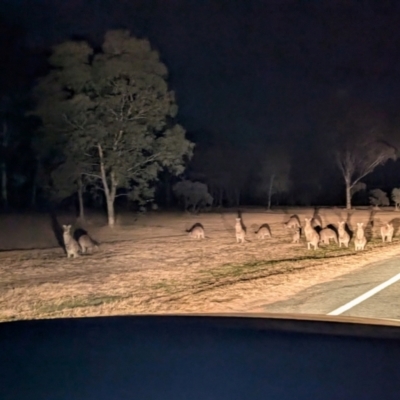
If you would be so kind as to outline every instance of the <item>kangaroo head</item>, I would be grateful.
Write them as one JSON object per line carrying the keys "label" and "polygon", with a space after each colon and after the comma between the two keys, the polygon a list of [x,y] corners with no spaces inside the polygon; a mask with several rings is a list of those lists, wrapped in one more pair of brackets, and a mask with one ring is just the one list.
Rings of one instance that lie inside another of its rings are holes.
{"label": "kangaroo head", "polygon": [[63,225],[64,232],[69,232],[71,227],[71,225]]}

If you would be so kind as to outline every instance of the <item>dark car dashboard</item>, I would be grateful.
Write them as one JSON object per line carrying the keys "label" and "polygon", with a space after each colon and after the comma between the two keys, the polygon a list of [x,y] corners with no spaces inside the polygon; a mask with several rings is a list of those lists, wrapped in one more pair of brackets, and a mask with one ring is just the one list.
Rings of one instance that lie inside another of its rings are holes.
{"label": "dark car dashboard", "polygon": [[132,399],[155,400],[185,400],[332,399],[400,399],[400,321],[357,319],[340,317],[285,315],[149,315],[20,321],[0,323],[0,400],[119,400]]}

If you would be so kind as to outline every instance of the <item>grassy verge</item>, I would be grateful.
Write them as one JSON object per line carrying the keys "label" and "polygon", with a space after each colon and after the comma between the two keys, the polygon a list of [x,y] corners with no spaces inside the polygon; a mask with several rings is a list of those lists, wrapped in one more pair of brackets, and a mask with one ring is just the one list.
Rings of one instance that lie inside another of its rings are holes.
{"label": "grassy verge", "polygon": [[[202,248],[194,258],[201,260],[197,267],[178,265],[163,269],[145,270],[132,270],[132,263],[118,260],[118,270],[111,265],[102,269],[94,259],[93,265],[88,265],[85,259],[73,261],[65,267],[65,258],[59,258],[60,269],[58,273],[53,265],[55,261],[50,259],[48,267],[41,258],[40,267],[18,265],[24,280],[15,281],[15,286],[12,290],[7,287],[8,293],[0,298],[0,321],[24,319],[129,314],[152,312],[209,312],[216,303],[225,311],[229,311],[232,302],[260,294],[264,297],[269,282],[274,278],[274,284],[285,287],[285,292],[290,292],[284,285],[289,275],[319,267],[317,274],[330,270],[343,273],[369,263],[391,257],[400,252],[400,241],[383,245],[380,240],[374,239],[369,242],[366,250],[362,252],[355,252],[353,247],[346,249],[332,245],[323,247],[315,251],[306,249],[305,245],[290,248],[289,252],[251,259],[256,254],[267,251],[268,247],[248,247],[249,254],[245,262],[222,262],[218,264],[208,265],[207,258],[201,259]],[[27,279],[29,273],[32,280]],[[225,261],[231,258],[227,256]]]}

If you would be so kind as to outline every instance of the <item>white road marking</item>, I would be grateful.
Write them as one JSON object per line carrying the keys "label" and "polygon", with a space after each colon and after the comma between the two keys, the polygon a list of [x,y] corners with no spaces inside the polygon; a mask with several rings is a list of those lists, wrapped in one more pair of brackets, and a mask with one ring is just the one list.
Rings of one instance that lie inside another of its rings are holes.
{"label": "white road marking", "polygon": [[400,280],[400,273],[372,289],[344,305],[329,313],[326,315],[339,315],[359,304],[365,300],[371,297],[382,290],[396,282]]}

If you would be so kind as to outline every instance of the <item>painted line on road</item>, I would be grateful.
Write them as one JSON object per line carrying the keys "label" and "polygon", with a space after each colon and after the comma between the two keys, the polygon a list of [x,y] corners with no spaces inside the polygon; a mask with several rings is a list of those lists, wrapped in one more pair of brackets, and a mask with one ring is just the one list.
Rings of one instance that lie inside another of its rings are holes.
{"label": "painted line on road", "polygon": [[329,313],[326,315],[339,315],[359,304],[387,287],[400,280],[400,273],[372,289],[344,305]]}

